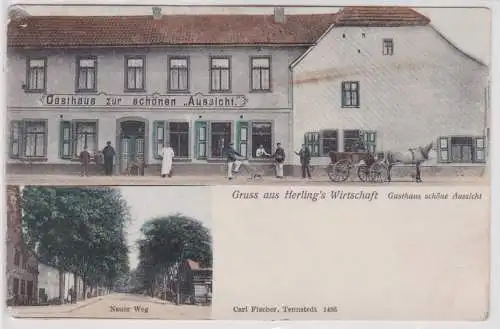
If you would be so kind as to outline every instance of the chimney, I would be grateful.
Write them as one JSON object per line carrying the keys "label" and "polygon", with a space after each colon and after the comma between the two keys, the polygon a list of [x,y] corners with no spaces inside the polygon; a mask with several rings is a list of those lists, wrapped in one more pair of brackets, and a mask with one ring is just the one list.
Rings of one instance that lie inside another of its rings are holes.
{"label": "chimney", "polygon": [[158,19],[162,18],[162,14],[161,9],[160,7],[153,7],[152,10],[153,14],[153,18],[156,19]]}
{"label": "chimney", "polygon": [[274,19],[275,23],[281,24],[285,23],[286,18],[285,15],[285,8],[283,7],[278,7],[274,8]]}

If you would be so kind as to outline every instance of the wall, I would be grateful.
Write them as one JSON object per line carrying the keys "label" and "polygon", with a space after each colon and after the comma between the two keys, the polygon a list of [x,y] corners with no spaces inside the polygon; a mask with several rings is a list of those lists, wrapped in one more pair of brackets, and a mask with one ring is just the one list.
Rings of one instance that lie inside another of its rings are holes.
{"label": "wall", "polygon": [[[294,137],[293,146],[297,150],[304,141],[304,132],[325,129],[352,129],[373,130],[377,132],[377,151],[388,150],[406,150],[411,147],[422,146],[444,135],[464,135],[483,136],[485,128],[485,98],[484,89],[487,85],[488,69],[462,54],[445,40],[430,27],[423,27],[371,28],[349,27],[334,28],[294,67]],[[341,81],[360,81],[360,108],[341,108]],[[383,38],[392,38],[394,42],[394,56],[382,56],[382,42]],[[328,163],[328,158],[314,158],[313,164]]]}

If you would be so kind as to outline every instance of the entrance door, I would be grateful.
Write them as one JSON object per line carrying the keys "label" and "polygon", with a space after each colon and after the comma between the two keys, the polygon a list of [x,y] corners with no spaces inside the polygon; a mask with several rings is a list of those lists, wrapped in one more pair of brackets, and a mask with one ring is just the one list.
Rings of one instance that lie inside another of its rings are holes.
{"label": "entrance door", "polygon": [[141,121],[125,121],[120,124],[121,132],[120,132],[119,155],[119,163],[120,173],[125,174],[129,165],[139,160],[144,161],[145,157],[145,123]]}

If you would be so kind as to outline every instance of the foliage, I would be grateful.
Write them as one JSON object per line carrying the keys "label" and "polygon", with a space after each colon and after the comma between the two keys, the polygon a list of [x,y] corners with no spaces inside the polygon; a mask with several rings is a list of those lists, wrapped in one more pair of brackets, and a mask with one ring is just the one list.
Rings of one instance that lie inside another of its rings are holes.
{"label": "foliage", "polygon": [[22,203],[23,214],[22,221],[24,237],[27,244],[36,253],[39,260],[46,264],[65,271],[70,271],[84,278],[84,284],[105,284],[110,286],[113,281],[122,274],[128,272],[128,249],[125,238],[125,228],[130,218],[128,207],[119,190],[111,188],[41,187],[25,187],[22,192]]}
{"label": "foliage", "polygon": [[210,230],[203,225],[200,221],[180,214],[170,216],[154,218],[144,224],[141,229],[143,237],[137,241],[139,252],[139,265],[135,273],[136,277],[136,281],[140,281],[144,289],[148,291],[151,295],[154,294],[156,278],[159,276],[166,277],[167,281],[172,281],[179,265],[184,260],[191,259],[200,263],[204,266],[208,267],[212,267],[212,238]]}

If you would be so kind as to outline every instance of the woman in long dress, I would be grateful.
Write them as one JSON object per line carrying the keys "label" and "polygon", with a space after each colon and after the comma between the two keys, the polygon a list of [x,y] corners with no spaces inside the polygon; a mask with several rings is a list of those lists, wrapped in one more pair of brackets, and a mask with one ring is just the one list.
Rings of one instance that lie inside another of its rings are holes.
{"label": "woman in long dress", "polygon": [[168,177],[172,177],[172,164],[174,156],[175,156],[174,151],[170,146],[170,145],[166,144],[164,148],[162,150],[162,155],[161,153],[162,159],[161,172],[161,176],[164,178],[168,176]]}

